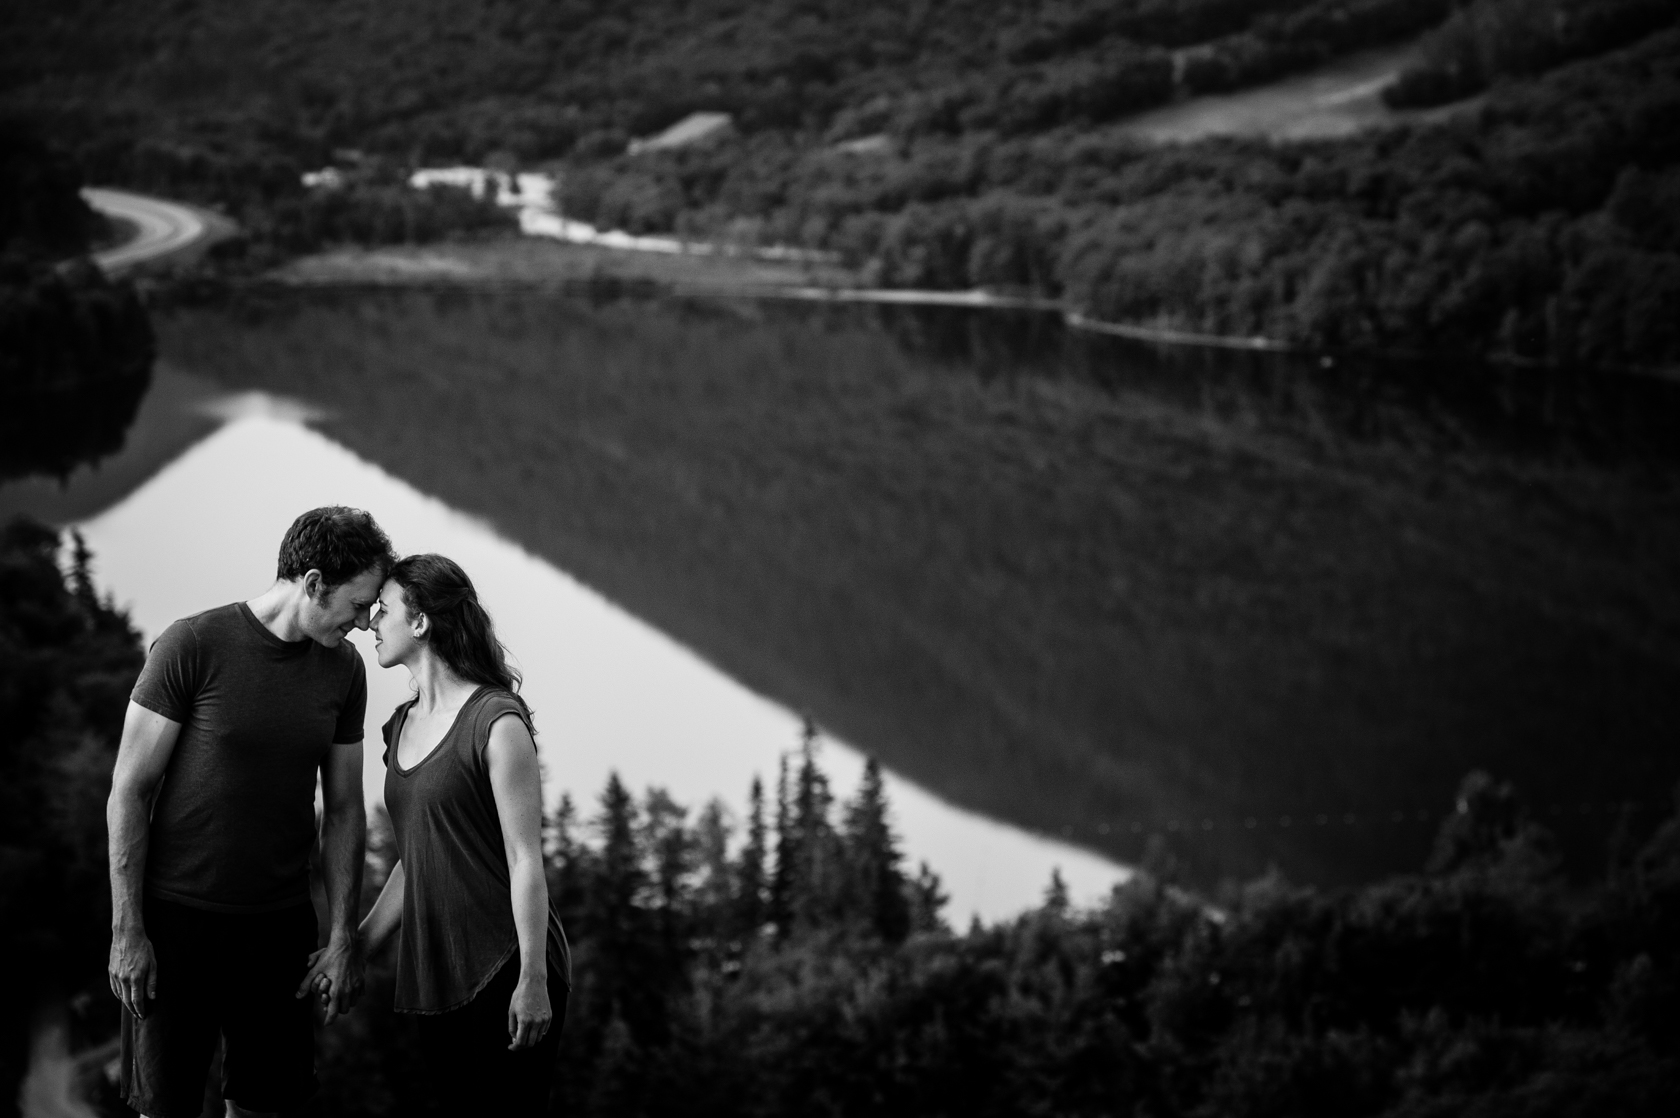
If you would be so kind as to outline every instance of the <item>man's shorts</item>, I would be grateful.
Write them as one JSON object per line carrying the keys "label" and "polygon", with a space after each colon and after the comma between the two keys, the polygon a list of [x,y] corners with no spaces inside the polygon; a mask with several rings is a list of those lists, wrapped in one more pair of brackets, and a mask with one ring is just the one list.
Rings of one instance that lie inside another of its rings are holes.
{"label": "man's shorts", "polygon": [[207,1073],[219,1038],[224,1039],[223,1097],[250,1111],[282,1111],[301,1106],[315,1094],[312,999],[294,997],[317,945],[317,919],[310,903],[275,912],[237,915],[211,912],[149,897],[144,901],[144,921],[157,961],[157,998],[147,1000],[144,1019],[123,1012],[121,1093],[128,1104],[150,1118],[198,1118],[204,1108]]}

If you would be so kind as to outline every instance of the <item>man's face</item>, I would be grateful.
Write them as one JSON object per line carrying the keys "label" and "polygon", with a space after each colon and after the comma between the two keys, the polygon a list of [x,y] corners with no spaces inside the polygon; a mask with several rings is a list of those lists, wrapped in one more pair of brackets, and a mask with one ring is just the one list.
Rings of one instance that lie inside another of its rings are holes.
{"label": "man's face", "polygon": [[324,594],[308,594],[310,608],[304,625],[310,638],[327,647],[336,647],[352,629],[368,629],[370,608],[378,597],[383,575],[376,569],[370,568]]}

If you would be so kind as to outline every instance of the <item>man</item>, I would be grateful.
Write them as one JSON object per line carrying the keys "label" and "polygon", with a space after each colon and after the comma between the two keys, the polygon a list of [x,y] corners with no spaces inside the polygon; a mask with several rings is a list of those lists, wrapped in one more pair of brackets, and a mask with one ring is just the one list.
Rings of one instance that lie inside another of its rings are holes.
{"label": "man", "polygon": [[328,506],[298,516],[282,541],[275,584],[257,598],[175,621],[153,644],[128,706],[107,812],[114,916],[109,981],[124,1006],[121,1085],[125,1100],[148,1118],[198,1118],[217,1037],[224,1039],[223,1091],[229,1116],[276,1114],[302,1106],[314,1093],[312,1002],[301,988],[319,934],[309,893],[308,863],[315,836],[315,775],[320,772],[324,806],[320,840],[331,931],[320,961],[330,982],[322,996],[327,1021],[349,1010],[360,993],[363,964],[356,926],[365,837],[361,748],[366,700],[365,667],[346,637],[352,628],[368,629],[370,608],[394,559],[389,541],[367,512]]}

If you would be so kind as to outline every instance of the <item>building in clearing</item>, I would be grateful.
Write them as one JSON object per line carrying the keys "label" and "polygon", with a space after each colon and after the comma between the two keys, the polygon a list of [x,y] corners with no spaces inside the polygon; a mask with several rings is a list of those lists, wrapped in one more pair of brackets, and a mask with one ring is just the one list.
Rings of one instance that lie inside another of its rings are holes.
{"label": "building in clearing", "polygon": [[696,112],[687,116],[651,137],[632,139],[627,148],[627,154],[634,155],[647,151],[670,149],[718,139],[727,133],[733,124],[731,114],[716,112]]}

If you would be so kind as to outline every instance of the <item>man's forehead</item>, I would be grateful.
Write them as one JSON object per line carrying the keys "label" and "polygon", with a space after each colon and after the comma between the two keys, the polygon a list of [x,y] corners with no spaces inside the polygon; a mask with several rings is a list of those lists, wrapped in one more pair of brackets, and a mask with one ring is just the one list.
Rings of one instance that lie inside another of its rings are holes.
{"label": "man's forehead", "polygon": [[375,568],[371,568],[357,575],[340,586],[337,591],[343,595],[362,602],[371,602],[377,599],[384,580],[381,572]]}

